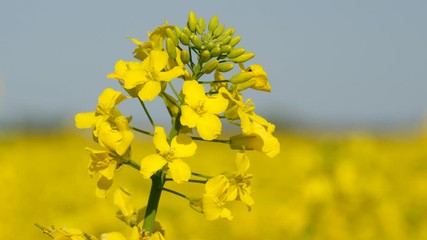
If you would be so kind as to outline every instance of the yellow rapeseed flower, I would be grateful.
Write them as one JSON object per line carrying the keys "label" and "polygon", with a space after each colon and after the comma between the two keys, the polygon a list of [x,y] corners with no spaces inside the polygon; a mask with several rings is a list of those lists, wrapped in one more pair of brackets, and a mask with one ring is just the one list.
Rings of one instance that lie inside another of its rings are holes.
{"label": "yellow rapeseed flower", "polygon": [[217,114],[225,111],[228,105],[228,101],[220,94],[213,96],[206,96],[204,87],[194,80],[184,82],[182,90],[185,97],[184,101],[186,105],[182,105],[181,108],[182,114],[180,120],[182,125],[192,128],[196,127],[199,134],[204,140],[211,140],[217,138],[221,134],[222,124]]}
{"label": "yellow rapeseed flower", "polygon": [[[106,88],[101,94],[98,98],[98,103],[96,107],[96,112],[90,112],[80,113],[76,114],[75,119],[75,124],[77,128],[90,128],[95,127],[97,122],[102,121],[106,121],[111,118],[114,118],[122,114],[114,107],[118,104],[127,98],[119,91],[110,88]],[[94,135],[97,136],[97,135],[94,130]]]}
{"label": "yellow rapeseed flower", "polygon": [[266,73],[261,65],[257,64],[252,64],[244,71],[248,72],[252,72],[254,73],[254,77],[250,80],[255,82],[253,86],[250,88],[257,90],[271,92],[271,87],[268,81],[268,78]]}
{"label": "yellow rapeseed flower", "polygon": [[248,169],[250,164],[249,159],[244,152],[237,152],[235,162],[237,170],[233,174],[226,176],[229,180],[230,185],[227,194],[227,201],[231,201],[239,199],[247,205],[250,210],[254,202],[251,196],[251,181],[252,175],[246,173]]}
{"label": "yellow rapeseed flower", "polygon": [[206,219],[209,220],[214,220],[220,218],[225,218],[230,220],[234,217],[231,214],[230,210],[224,207],[227,199],[227,192],[229,188],[229,182],[227,178],[223,175],[218,176],[213,178],[208,180],[208,181],[205,185],[205,189],[206,193],[202,196],[201,203],[201,207]]}
{"label": "yellow rapeseed flower", "polygon": [[175,66],[171,70],[167,70],[169,56],[166,51],[156,50],[151,50],[148,57],[141,62],[126,62],[120,59],[115,66],[115,73],[111,73],[106,76],[109,78],[115,78],[121,81],[125,89],[132,91],[132,90],[136,91],[139,98],[144,101],[148,100],[151,101],[162,91],[162,83],[168,82],[184,74],[183,67]]}
{"label": "yellow rapeseed flower", "polygon": [[195,154],[197,146],[193,140],[188,135],[180,134],[172,139],[171,144],[167,142],[166,134],[163,128],[156,126],[153,141],[158,153],[149,155],[142,159],[140,166],[140,173],[146,178],[150,178],[153,174],[167,165],[170,173],[173,179],[176,183],[182,183],[188,181],[191,175],[190,167],[180,158],[189,157]]}
{"label": "yellow rapeseed flower", "polygon": [[89,172],[91,176],[99,172],[100,173],[100,177],[98,181],[97,186],[96,193],[98,197],[105,198],[107,190],[111,187],[116,169],[122,164],[122,160],[109,153],[108,151],[102,150],[97,150],[89,148],[85,149],[90,152],[90,160],[88,168]]}

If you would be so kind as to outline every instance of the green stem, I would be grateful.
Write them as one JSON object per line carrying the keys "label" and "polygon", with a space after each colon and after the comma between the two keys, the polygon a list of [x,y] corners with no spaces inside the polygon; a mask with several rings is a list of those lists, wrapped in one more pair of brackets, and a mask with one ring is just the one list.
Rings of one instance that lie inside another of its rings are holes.
{"label": "green stem", "polygon": [[145,105],[145,104],[142,100],[138,98],[138,99],[144,110],[144,111],[146,114],[150,122],[154,129],[155,127],[155,125],[153,119],[152,119],[150,114],[149,114],[148,110]]}
{"label": "green stem", "polygon": [[210,179],[214,177],[210,176],[198,173],[192,172],[191,171],[191,175],[203,178]]}
{"label": "green stem", "polygon": [[[200,183],[204,184],[208,181],[207,180],[203,180],[189,179],[188,182],[196,183]],[[165,178],[165,181],[173,181],[173,179],[171,178]]]}
{"label": "green stem", "polygon": [[185,199],[190,200],[190,198],[183,194],[167,188],[163,188],[162,190],[164,190],[164,191],[172,193]]}
{"label": "green stem", "polygon": [[175,95],[181,104],[183,103],[183,101],[180,96],[179,94],[176,90],[171,82],[168,83]]}
{"label": "green stem", "polygon": [[205,139],[198,137],[192,136],[191,138],[194,140],[209,142],[213,142],[220,143],[230,144],[230,140],[220,139],[205,140]]}
{"label": "green stem", "polygon": [[139,132],[145,134],[145,135],[154,136],[154,133],[147,131],[131,126],[129,126],[129,128],[137,132]]}
{"label": "green stem", "polygon": [[159,171],[151,177],[152,181],[152,184],[148,201],[145,215],[143,225],[143,229],[148,232],[153,234],[153,229],[157,212],[158,206],[160,199],[164,183],[165,173],[161,172],[163,171]]}
{"label": "green stem", "polygon": [[129,160],[125,162],[125,164],[139,171],[140,169],[140,165],[132,160]]}
{"label": "green stem", "polygon": [[212,81],[198,81],[198,83],[203,84],[219,83],[226,82],[231,82],[228,80],[216,80]]}

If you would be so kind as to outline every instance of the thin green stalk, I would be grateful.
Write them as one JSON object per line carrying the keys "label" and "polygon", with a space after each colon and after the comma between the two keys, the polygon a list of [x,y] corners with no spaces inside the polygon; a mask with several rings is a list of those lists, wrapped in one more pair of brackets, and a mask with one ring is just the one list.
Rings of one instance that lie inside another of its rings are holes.
{"label": "thin green stalk", "polygon": [[129,126],[129,128],[137,132],[139,132],[145,134],[145,135],[154,136],[154,133],[147,131],[131,126]]}
{"label": "thin green stalk", "polygon": [[191,138],[194,140],[209,142],[213,142],[220,143],[230,144],[230,140],[220,139],[205,140],[205,139],[198,137],[192,136]]}
{"label": "thin green stalk", "polygon": [[170,82],[168,83],[172,90],[175,95],[181,104],[183,103],[183,101],[181,97],[174,87],[172,83]]}
{"label": "thin green stalk", "polygon": [[161,189],[167,192],[169,192],[176,195],[188,200],[190,200],[190,198],[183,194],[167,188],[165,188]]}
{"label": "thin green stalk", "polygon": [[198,81],[198,83],[203,84],[207,84],[218,83],[227,82],[231,82],[228,80],[215,80],[213,81]]}
{"label": "thin green stalk", "polygon": [[138,98],[138,99],[144,110],[144,111],[146,114],[153,128],[155,128],[155,125],[153,119],[152,119],[150,114],[149,114],[148,110],[145,105],[145,104],[142,100]]}
{"label": "thin green stalk", "polygon": [[127,160],[129,161],[125,162],[125,164],[139,171],[140,169],[140,165],[132,160]]}
{"label": "thin green stalk", "polygon": [[210,176],[198,173],[192,172],[191,171],[191,175],[207,179],[210,179],[214,177]]}
{"label": "thin green stalk", "polygon": [[149,233],[153,233],[153,229],[155,222],[155,220],[159,203],[164,183],[165,174],[161,171],[159,171],[151,177],[152,181],[149,197],[143,224],[143,229]]}
{"label": "thin green stalk", "polygon": [[[189,179],[188,182],[196,183],[200,183],[204,184],[208,181],[207,180],[203,180]],[[173,181],[173,179],[171,178],[165,178],[165,181]]]}

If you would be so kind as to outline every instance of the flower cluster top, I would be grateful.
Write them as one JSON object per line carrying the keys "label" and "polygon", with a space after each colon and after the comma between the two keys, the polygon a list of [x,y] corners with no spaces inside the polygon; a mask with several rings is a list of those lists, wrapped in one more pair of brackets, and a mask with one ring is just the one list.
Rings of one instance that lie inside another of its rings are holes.
{"label": "flower cluster top", "polygon": [[[192,181],[192,177],[204,177],[205,193],[199,198],[191,198],[191,206],[205,214],[206,219],[211,220],[222,217],[231,219],[231,212],[223,206],[230,201],[242,201],[250,208],[253,204],[250,188],[251,175],[246,173],[249,167],[249,160],[245,151],[256,150],[272,158],[279,153],[280,147],[278,140],[273,134],[276,126],[255,113],[255,106],[251,99],[244,96],[246,89],[271,92],[271,87],[263,67],[258,64],[246,64],[256,55],[238,46],[241,36],[235,36],[234,28],[227,28],[218,22],[218,17],[214,16],[207,24],[203,18],[197,18],[194,12],[190,12],[187,24],[184,28],[166,23],[148,34],[148,40],[144,42],[134,38],[130,38],[136,46],[133,52],[134,61],[119,60],[115,65],[114,71],[106,76],[111,79],[116,79],[124,91],[107,88],[100,94],[95,111],[91,112],[78,113],[75,118],[77,128],[93,128],[93,139],[102,147],[98,149],[87,148],[90,154],[89,173],[100,175],[97,187],[97,194],[101,197],[105,197],[113,182],[114,175],[121,165],[128,165],[139,170],[143,177],[148,179],[159,173],[164,179],[180,183]],[[197,141],[221,142],[229,145],[232,150],[236,150],[236,171],[212,177],[192,172],[185,159],[197,153]],[[131,125],[132,117],[123,115],[117,107],[122,101],[139,101],[152,128],[145,130]],[[130,151],[135,132],[151,136],[157,153],[136,160]],[[171,122],[171,131],[166,134],[165,127],[158,125],[151,117],[146,104],[157,98],[162,99]],[[221,140],[222,128],[225,123],[240,126],[241,131],[229,138]]]}

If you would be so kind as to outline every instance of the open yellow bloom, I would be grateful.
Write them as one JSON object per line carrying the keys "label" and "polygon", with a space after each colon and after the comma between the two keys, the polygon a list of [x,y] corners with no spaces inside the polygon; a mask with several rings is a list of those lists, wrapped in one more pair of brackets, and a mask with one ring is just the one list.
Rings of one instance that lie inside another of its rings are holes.
{"label": "open yellow bloom", "polygon": [[196,127],[200,137],[206,140],[211,140],[217,138],[221,134],[222,124],[217,114],[225,111],[228,105],[228,101],[220,94],[213,96],[206,96],[205,93],[204,87],[194,80],[184,82],[182,90],[185,97],[185,101],[186,105],[182,105],[181,108],[182,114],[180,120],[182,125],[192,128]]}
{"label": "open yellow bloom", "polygon": [[90,153],[90,160],[88,168],[89,172],[91,176],[99,172],[100,173],[100,177],[98,181],[97,186],[96,193],[98,197],[105,198],[107,190],[112,186],[114,175],[117,168],[122,164],[122,160],[112,155],[107,151],[101,150],[97,150],[86,148]]}
{"label": "open yellow bloom", "polygon": [[256,150],[263,153],[272,158],[276,156],[280,151],[280,144],[277,138],[272,135],[272,133],[266,130],[265,127],[255,122],[253,124],[254,128],[253,132],[249,134],[242,134],[234,136],[230,138],[230,146],[232,149],[247,150]]}
{"label": "open yellow bloom", "polygon": [[231,214],[230,210],[224,207],[227,199],[227,192],[229,188],[229,182],[224,175],[219,175],[219,176],[209,179],[205,186],[206,193],[202,196],[201,205],[202,210],[207,220],[214,220],[218,218],[225,218],[229,220],[233,218]]}
{"label": "open yellow bloom", "polygon": [[239,199],[247,205],[249,210],[254,203],[251,194],[250,182],[252,175],[246,173],[250,165],[248,157],[242,152],[238,152],[236,156],[235,162],[237,171],[229,176],[228,177],[230,183],[227,195],[227,201],[231,201]]}
{"label": "open yellow bloom", "polygon": [[110,124],[109,122],[100,122],[97,127],[98,129],[98,141],[100,145],[105,147],[112,151],[116,152],[117,154],[122,155],[128,150],[135,135],[130,131],[128,124],[128,120],[123,116],[119,116],[114,119],[114,124]]}
{"label": "open yellow bloom", "polygon": [[149,155],[142,159],[140,166],[140,173],[146,178],[150,178],[155,173],[166,165],[168,166],[171,176],[176,183],[182,183],[188,181],[191,175],[190,167],[180,158],[189,157],[195,154],[197,146],[193,140],[188,135],[180,134],[173,138],[170,145],[167,141],[167,137],[163,128],[156,126],[153,141],[158,153]]}
{"label": "open yellow bloom", "polygon": [[252,89],[264,91],[271,92],[271,87],[268,81],[267,75],[261,65],[257,64],[254,64],[250,66],[244,71],[251,72],[252,72],[256,75],[250,80],[255,81],[255,84],[251,87]]}
{"label": "open yellow bloom", "polygon": [[115,73],[108,74],[107,77],[119,79],[122,83],[124,88],[128,90],[132,90],[136,91],[139,98],[144,101],[148,100],[151,101],[162,91],[162,83],[168,82],[184,74],[183,67],[175,66],[171,70],[167,70],[168,60],[169,57],[167,52],[159,50],[151,50],[148,57],[141,62],[126,62],[120,59],[115,66]]}
{"label": "open yellow bloom", "polygon": [[[91,128],[96,126],[97,122],[102,121],[106,121],[111,118],[114,118],[122,114],[114,107],[118,104],[128,98],[119,91],[110,88],[106,88],[101,94],[98,98],[98,103],[96,107],[96,112],[90,112],[80,113],[76,114],[75,119],[75,123],[77,128]],[[97,136],[97,134],[94,130],[94,135]]]}

